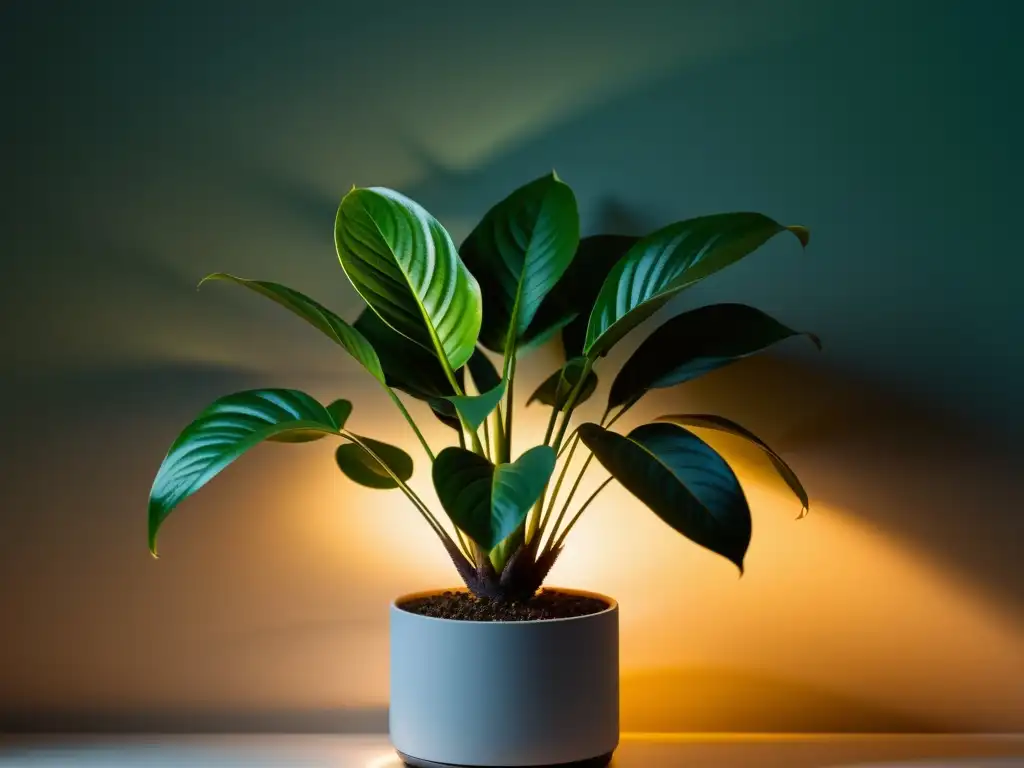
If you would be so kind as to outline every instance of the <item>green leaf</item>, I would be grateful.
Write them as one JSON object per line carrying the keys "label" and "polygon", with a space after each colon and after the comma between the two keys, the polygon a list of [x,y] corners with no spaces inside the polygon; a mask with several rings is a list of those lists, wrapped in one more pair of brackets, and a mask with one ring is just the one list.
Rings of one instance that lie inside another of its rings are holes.
{"label": "green leaf", "polygon": [[574,256],[579,240],[579,220],[575,196],[570,188],[552,172],[520,188],[490,209],[459,249],[462,259],[479,282],[483,299],[483,317],[480,340],[490,350],[505,353],[507,341],[515,348],[516,340],[525,333],[545,297],[563,274]]}
{"label": "green leaf", "polygon": [[[575,358],[570,360],[560,369],[548,377],[533,393],[527,402],[527,406],[535,400],[559,410],[564,410],[571,392],[575,388],[586,365],[586,358]],[[593,394],[598,384],[598,377],[590,370],[576,401],[577,406],[589,399]]]}
{"label": "green leaf", "polygon": [[[353,325],[367,338],[378,353],[387,385],[429,404],[435,416],[443,423],[457,431],[462,429],[454,406],[442,398],[454,395],[454,390],[437,356],[393,330],[371,309],[365,309]],[[455,372],[456,379],[461,385],[463,368]]]}
{"label": "green leaf", "polygon": [[[761,351],[782,340],[801,334],[787,327],[761,311],[741,304],[716,304],[689,311],[669,320],[652,333],[636,350],[616,376],[609,393],[608,409],[623,405],[632,406],[647,390],[677,385]],[[805,334],[819,347],[821,342],[813,334]]]}
{"label": "green leaf", "polygon": [[350,401],[343,399],[339,399],[328,405],[326,409],[331,415],[339,429],[343,429],[353,409],[353,405]]}
{"label": "green leaf", "polygon": [[561,330],[567,360],[582,355],[588,318],[603,282],[614,266],[640,238],[634,236],[616,235],[596,235],[581,239],[575,255],[567,270],[542,303],[522,340],[523,345],[538,346],[544,343],[556,333]]}
{"label": "green leaf", "polygon": [[247,288],[268,298],[291,311],[318,329],[347,351],[381,383],[385,383],[385,377],[376,351],[369,341],[358,331],[329,310],[299,292],[277,283],[265,281],[251,280],[224,273],[214,273],[201,280],[200,285],[212,280],[222,280],[229,281]]}
{"label": "green leaf", "polygon": [[775,469],[800,502],[802,506],[800,517],[804,516],[810,508],[808,495],[796,474],[776,451],[754,434],[735,422],[717,415],[695,414],[674,414],[659,417],[658,421],[666,421],[686,427],[694,427],[720,431],[742,438],[755,445],[765,453]]}
{"label": "green leaf", "polygon": [[450,396],[443,399],[451,403],[462,417],[470,429],[475,430],[482,424],[498,405],[506,391],[507,381],[503,379],[492,389],[478,395]]}
{"label": "green leaf", "polygon": [[444,397],[455,393],[440,362],[435,355],[392,329],[373,310],[367,309],[360,314],[353,327],[362,333],[377,351],[387,385],[421,400]]}
{"label": "green leaf", "polygon": [[265,440],[292,437],[303,441],[327,434],[340,434],[340,426],[331,412],[311,397],[299,391],[282,389],[266,389],[245,391],[220,398],[201,413],[197,419],[184,430],[170,448],[157,474],[150,493],[148,517],[149,523],[149,547],[155,556],[157,534],[164,520],[179,503],[196,492],[228,465],[252,447]]}
{"label": "green leaf", "polygon": [[790,231],[806,246],[810,234],[804,227],[784,226],[759,213],[729,213],[701,217],[672,224],[640,240],[615,265],[605,279],[590,316],[583,353],[592,359],[605,355],[613,345],[682,290],[748,255],[776,234]]}
{"label": "green leaf", "polygon": [[473,353],[480,329],[482,309],[479,285],[462,262],[447,231],[418,204],[394,191],[382,188],[352,189],[341,201],[335,223],[335,242],[340,262],[351,282],[370,307],[392,328],[437,355],[452,370],[462,367]]}
{"label": "green leaf", "polygon": [[723,458],[697,436],[675,424],[663,423],[646,424],[635,429],[624,437],[592,423],[578,427],[578,435],[601,463],[618,481],[671,527],[696,543],[727,558],[743,571],[743,561],[751,536],[751,516],[743,491],[735,475]]}
{"label": "green leaf", "polygon": [[439,453],[433,465],[433,481],[439,500],[452,521],[485,551],[489,552],[518,529],[523,523],[530,509],[541,495],[554,468],[555,454],[549,446],[539,446],[529,450],[512,463],[495,465],[483,457],[461,448],[449,447]]}
{"label": "green leaf", "polygon": [[498,386],[501,381],[501,376],[491,361],[482,349],[477,348],[469,360],[467,365],[478,392],[485,392]]}
{"label": "green leaf", "polygon": [[[335,456],[337,465],[346,476],[353,481],[366,487],[380,489],[397,489],[399,485],[377,460],[360,445],[355,443],[347,443],[338,447]],[[413,473],[413,460],[406,452],[395,446],[368,438],[359,436],[359,440],[369,448],[375,456],[380,458],[402,482],[409,481]]]}

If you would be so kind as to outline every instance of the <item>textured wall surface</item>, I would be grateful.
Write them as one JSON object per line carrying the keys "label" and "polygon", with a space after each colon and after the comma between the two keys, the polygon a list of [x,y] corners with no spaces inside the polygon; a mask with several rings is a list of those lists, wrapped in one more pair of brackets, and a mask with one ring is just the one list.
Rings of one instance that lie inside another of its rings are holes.
{"label": "textured wall surface", "polygon": [[[757,458],[726,442],[754,506],[755,527],[746,576],[673,534],[623,490],[610,490],[575,531],[551,581],[615,594],[623,605],[623,726],[631,730],[1024,731],[1024,579],[1020,566],[1024,368],[1019,213],[1024,62],[1014,35],[1024,18],[1017,2],[546,2],[62,3],[41,1],[0,4],[0,196],[0,431],[0,728],[372,729],[382,727],[387,687],[387,603],[395,594],[456,581],[445,556],[401,496],[353,487],[335,471],[329,445],[261,446],[186,504],[164,530],[160,562],[145,550],[145,501],[154,470],[179,429],[215,396],[256,385],[284,386],[356,401],[353,427],[414,450],[416,444],[384,396],[329,342],[270,304],[220,284],[194,290],[199,277],[217,269],[291,284],[352,319],[360,308],[333,255],[331,228],[338,199],[352,184],[392,186],[420,200],[460,239],[495,199],[553,167],[577,191],[585,231],[643,231],[705,211],[754,209],[813,229],[808,252],[781,241],[687,294],[684,306],[728,299],[752,304],[824,338],[822,354],[799,342],[645,401],[633,421],[675,411],[715,411],[739,420],[781,449],[808,485],[813,510],[806,520]],[[550,349],[521,363],[523,395],[556,366]],[[545,414],[528,410],[517,449],[540,437]],[[426,462],[420,462],[413,486],[431,496]],[[416,404],[433,443],[447,437]]]}

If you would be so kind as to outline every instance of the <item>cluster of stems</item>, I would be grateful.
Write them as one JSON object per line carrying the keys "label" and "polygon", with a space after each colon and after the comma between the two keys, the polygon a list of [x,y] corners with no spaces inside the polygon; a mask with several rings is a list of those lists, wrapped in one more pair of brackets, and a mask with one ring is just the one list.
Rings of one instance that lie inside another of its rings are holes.
{"label": "cluster of stems", "polygon": [[[569,432],[569,426],[593,363],[587,359],[574,386],[568,393],[563,408],[552,407],[543,442],[554,450],[558,458],[554,485],[549,482],[527,517],[521,530],[490,552],[485,552],[455,526],[453,537],[409,485],[392,475],[398,485],[449,550],[456,549],[474,566],[481,567],[487,559],[499,574],[516,547],[529,545],[535,560],[554,555],[563,547],[566,537],[585,511],[612,479],[606,479],[583,502],[571,517],[566,516],[594,456],[589,453],[563,499],[560,495],[580,442],[577,431]],[[506,357],[504,373],[507,383],[505,396],[481,427],[482,436],[460,417],[459,444],[497,464],[511,462],[516,357],[514,353]],[[389,394],[412,429],[432,463],[435,455],[422,433],[400,399],[388,388]],[[451,368],[442,361],[455,394],[462,396],[464,392]],[[628,404],[613,416],[607,411],[601,421],[602,426],[610,426],[627,410]]]}

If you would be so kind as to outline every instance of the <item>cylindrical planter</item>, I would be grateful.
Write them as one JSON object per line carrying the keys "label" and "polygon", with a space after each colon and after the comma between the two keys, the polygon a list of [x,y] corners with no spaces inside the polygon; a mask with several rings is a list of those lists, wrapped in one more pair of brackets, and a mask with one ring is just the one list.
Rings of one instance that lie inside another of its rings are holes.
{"label": "cylindrical planter", "polygon": [[405,611],[399,606],[425,593],[403,596],[391,606],[390,639],[390,738],[401,758],[415,768],[546,766],[577,766],[591,768],[607,765],[619,739],[618,605],[614,600],[601,595],[557,588],[561,591],[596,598],[608,604],[607,610],[580,617],[534,621],[485,622],[438,619]]}

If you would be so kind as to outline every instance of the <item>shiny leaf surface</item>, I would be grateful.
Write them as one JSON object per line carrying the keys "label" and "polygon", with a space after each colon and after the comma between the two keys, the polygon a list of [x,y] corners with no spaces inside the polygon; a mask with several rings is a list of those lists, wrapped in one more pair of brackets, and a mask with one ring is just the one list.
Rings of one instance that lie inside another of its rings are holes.
{"label": "shiny leaf surface", "polygon": [[481,325],[482,306],[479,285],[460,259],[448,233],[422,206],[394,191],[382,188],[352,189],[342,200],[335,222],[335,243],[342,266],[353,285],[370,307],[391,327],[426,349],[434,352],[454,370],[462,367],[473,353]]}
{"label": "shiny leaf surface", "polygon": [[776,451],[753,433],[737,423],[720,416],[704,414],[674,414],[659,417],[659,421],[671,422],[686,427],[695,427],[723,432],[743,439],[762,449],[780,476],[801,503],[801,517],[809,510],[809,497],[796,474]]}
{"label": "shiny leaf surface", "polygon": [[[774,344],[801,333],[787,327],[761,311],[741,304],[716,304],[689,311],[667,321],[651,334],[637,349],[616,376],[609,393],[608,409],[634,403],[648,390],[673,386],[690,380],[740,359],[762,351]],[[806,334],[819,348],[821,344],[815,336]]]}
{"label": "shiny leaf surface", "polygon": [[733,471],[721,456],[694,434],[675,424],[655,423],[640,426],[624,437],[594,424],[582,424],[577,431],[582,441],[602,464],[618,481],[672,528],[696,543],[728,559],[743,571],[743,560],[751,537],[751,517],[745,496]]}
{"label": "shiny leaf surface", "polygon": [[196,420],[186,428],[172,445],[161,465],[150,492],[149,509],[149,547],[155,555],[157,533],[164,520],[179,503],[196,492],[233,461],[262,441],[277,438],[291,437],[291,441],[304,441],[328,434],[339,434],[340,426],[331,412],[311,397],[299,391],[280,389],[248,390],[220,398],[202,412]]}
{"label": "shiny leaf surface", "polygon": [[590,316],[583,352],[592,359],[602,356],[627,333],[649,317],[682,290],[745,257],[775,235],[789,230],[806,246],[809,236],[806,228],[781,225],[766,216],[756,213],[729,213],[701,217],[672,224],[640,240],[615,265],[604,281]]}
{"label": "shiny leaf surface", "polygon": [[574,257],[567,270],[542,303],[522,340],[523,345],[538,346],[544,343],[561,330],[566,360],[582,355],[589,315],[605,278],[615,265],[640,238],[634,236],[616,235],[595,235],[581,239]]}
{"label": "shiny leaf surface", "polygon": [[479,282],[483,299],[483,318],[479,341],[491,350],[504,353],[510,330],[513,350],[517,339],[525,333],[545,297],[562,276],[575,254],[579,240],[579,220],[576,201],[571,189],[553,173],[526,184],[490,209],[459,249],[466,265]]}
{"label": "shiny leaf surface", "polygon": [[439,500],[452,521],[485,551],[489,552],[522,525],[530,509],[540,496],[554,468],[555,458],[553,450],[547,446],[539,446],[528,450],[513,463],[494,465],[485,458],[464,449],[452,447],[444,449],[437,457],[433,466],[433,481]]}

